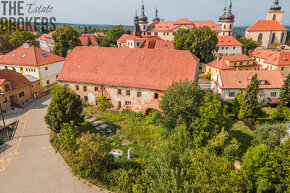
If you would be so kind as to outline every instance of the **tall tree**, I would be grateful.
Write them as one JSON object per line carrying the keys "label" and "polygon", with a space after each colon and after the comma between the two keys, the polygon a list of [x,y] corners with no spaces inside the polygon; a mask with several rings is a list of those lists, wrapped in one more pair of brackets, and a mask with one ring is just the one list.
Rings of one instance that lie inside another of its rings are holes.
{"label": "tall tree", "polygon": [[92,46],[92,42],[90,37],[88,37],[87,45],[88,47]]}
{"label": "tall tree", "polygon": [[162,97],[159,106],[162,111],[163,117],[163,121],[164,125],[169,131],[174,128],[179,124],[185,124],[188,128],[190,125],[199,114],[199,109],[202,105],[204,101],[204,91],[193,81],[184,80],[186,81],[174,82],[172,83]]}
{"label": "tall tree", "polygon": [[260,108],[258,102],[259,85],[258,82],[257,74],[254,74],[252,77],[250,84],[247,87],[245,94],[243,103],[238,116],[240,120],[245,119],[247,119],[250,123],[255,124],[260,112]]}
{"label": "tall tree", "polygon": [[193,131],[194,138],[200,142],[205,142],[210,139],[214,136],[218,134],[226,124],[227,117],[226,110],[223,106],[218,95],[210,94],[212,93],[207,93],[205,96],[204,105],[200,107],[199,113],[199,117],[197,117],[195,122],[194,123],[191,128]]}
{"label": "tall tree", "polygon": [[117,41],[122,35],[126,33],[126,32],[123,26],[121,25],[117,25],[119,26],[116,26],[110,30],[104,38],[102,38],[100,43],[100,47],[115,47],[117,45]]}
{"label": "tall tree", "polygon": [[77,126],[84,121],[84,119],[82,115],[81,116],[83,106],[81,101],[75,92],[71,91],[70,89],[65,87],[61,85],[56,85],[52,92],[51,102],[48,108],[48,111],[45,117],[45,121],[46,123],[50,128],[52,130],[58,133],[61,129],[64,123],[71,123]]}
{"label": "tall tree", "polygon": [[287,78],[285,79],[283,87],[281,88],[280,95],[279,99],[280,99],[279,105],[283,107],[284,107],[288,106],[286,105],[290,103],[290,72],[287,76]]}
{"label": "tall tree", "polygon": [[64,26],[66,27],[61,27],[57,28],[56,32],[54,33],[52,37],[54,41],[54,45],[55,45],[53,49],[53,53],[63,57],[66,57],[68,53],[68,51],[73,50],[75,47],[80,45],[81,43],[78,32],[72,27],[69,25]]}
{"label": "tall tree", "polygon": [[175,49],[180,50],[190,50],[193,54],[199,58],[200,58],[201,62],[206,63],[210,62],[214,60],[214,52],[216,48],[218,41],[216,32],[211,30],[208,26],[204,26],[199,28],[194,28],[190,30],[184,29],[179,29],[175,35],[175,41],[174,43]]}

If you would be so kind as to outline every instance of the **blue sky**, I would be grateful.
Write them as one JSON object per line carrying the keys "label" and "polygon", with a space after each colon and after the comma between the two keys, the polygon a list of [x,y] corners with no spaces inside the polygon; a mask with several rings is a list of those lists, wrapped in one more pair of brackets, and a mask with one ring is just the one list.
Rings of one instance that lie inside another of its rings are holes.
{"label": "blue sky", "polygon": [[[133,25],[133,17],[136,9],[140,14],[141,0],[38,0],[37,4],[47,5],[48,4],[54,6],[54,12],[46,16],[54,16],[57,18],[57,22],[80,23],[87,24],[124,24]],[[193,20],[212,20],[216,22],[221,14],[224,6],[224,0],[144,0],[145,8],[145,12],[151,23],[154,16],[154,11],[157,3],[159,11],[159,17],[168,20],[177,20],[181,18],[187,18]],[[258,20],[264,20],[268,11],[270,6],[273,5],[274,0],[232,0],[233,4],[233,12],[236,17],[236,25],[250,25],[254,23]],[[290,25],[290,0],[280,0],[280,4],[285,12],[284,21],[284,25]],[[23,0],[26,2],[33,2],[36,0]]]}

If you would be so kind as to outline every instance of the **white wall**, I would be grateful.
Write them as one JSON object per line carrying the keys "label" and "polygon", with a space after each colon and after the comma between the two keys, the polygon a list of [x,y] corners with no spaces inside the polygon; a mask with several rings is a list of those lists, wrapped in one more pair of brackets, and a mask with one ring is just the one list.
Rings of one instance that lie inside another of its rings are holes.
{"label": "white wall", "polygon": [[242,46],[216,46],[219,48],[217,52],[216,53],[216,54],[227,55],[241,55],[243,53],[242,50]]}
{"label": "white wall", "polygon": [[34,66],[21,66],[10,65],[0,64],[0,68],[1,70],[5,69],[5,66],[7,66],[7,69],[12,70],[14,69],[12,68],[14,68],[16,72],[21,73],[21,72],[20,68],[22,67],[23,69],[23,75],[29,75],[39,79],[40,78],[39,75],[38,68]]}

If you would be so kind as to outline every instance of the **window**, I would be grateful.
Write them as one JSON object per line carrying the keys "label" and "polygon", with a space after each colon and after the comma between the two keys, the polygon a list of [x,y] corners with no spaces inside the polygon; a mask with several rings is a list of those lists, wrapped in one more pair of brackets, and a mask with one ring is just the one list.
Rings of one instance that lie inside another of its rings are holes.
{"label": "window", "polygon": [[141,92],[139,92],[141,91],[137,92],[137,97],[139,97],[140,99],[141,95]]}
{"label": "window", "polygon": [[50,81],[48,80],[46,82],[48,86],[50,83]]}
{"label": "window", "polygon": [[226,47],[226,50],[228,50],[228,47]]}
{"label": "window", "polygon": [[125,101],[125,105],[127,106],[131,106],[132,102],[131,104],[131,101]]}
{"label": "window", "polygon": [[282,67],[281,70],[282,72],[284,69],[284,67]]}
{"label": "window", "polygon": [[87,101],[88,101],[88,96],[84,96],[84,100]]}
{"label": "window", "polygon": [[24,95],[24,92],[20,92],[22,93],[19,93],[19,97],[24,97],[25,93]]}
{"label": "window", "polygon": [[282,33],[281,38],[281,43],[283,43],[284,37],[284,33]]}
{"label": "window", "polygon": [[158,99],[159,98],[159,94],[157,93],[154,94],[154,99]]}
{"label": "window", "polygon": [[233,47],[233,50],[235,50],[235,47]]}
{"label": "window", "polygon": [[87,91],[87,86],[83,86],[83,91]]}
{"label": "window", "polygon": [[44,57],[48,57],[49,56],[45,53],[40,54]]}
{"label": "window", "polygon": [[8,101],[6,97],[4,98],[3,99],[3,103],[7,103]]}
{"label": "window", "polygon": [[122,90],[120,89],[118,89],[118,95],[121,95],[122,94]]}
{"label": "window", "polygon": [[13,53],[11,57],[14,57],[15,56],[15,52],[14,55]]}
{"label": "window", "polygon": [[276,97],[277,96],[277,92],[271,92],[271,97]]}
{"label": "window", "polygon": [[273,20],[276,20],[276,14],[273,15]]}
{"label": "window", "polygon": [[235,62],[234,65],[235,66],[238,64]]}
{"label": "window", "polygon": [[235,97],[235,92],[229,92],[229,97]]}
{"label": "window", "polygon": [[140,44],[139,43],[138,41],[137,44],[138,48]]}
{"label": "window", "polygon": [[9,92],[10,91],[10,87],[9,84],[6,84],[5,87],[6,92]]}
{"label": "window", "polygon": [[224,50],[224,47],[222,47],[222,50]]}
{"label": "window", "polygon": [[261,32],[258,37],[258,42],[262,42],[263,38],[263,34]]}
{"label": "window", "polygon": [[45,70],[48,70],[48,67],[45,67]]}
{"label": "window", "polygon": [[126,95],[129,96],[130,96],[130,90],[126,90]]}
{"label": "window", "polygon": [[5,69],[8,69],[7,65],[6,67],[5,65]]}
{"label": "window", "polygon": [[58,75],[56,75],[56,80],[58,77]]}
{"label": "window", "polygon": [[229,29],[232,29],[232,24],[230,24]]}
{"label": "window", "polygon": [[79,88],[79,85],[75,85],[75,88],[78,92]]}
{"label": "window", "polygon": [[98,91],[98,87],[94,86],[96,87],[94,89],[96,93]]}
{"label": "window", "polygon": [[27,55],[25,54],[23,54],[22,57],[23,58]]}
{"label": "window", "polygon": [[275,41],[275,37],[276,39],[275,35],[276,37],[275,33],[273,33],[271,43],[273,44]]}
{"label": "window", "polygon": [[240,65],[243,65],[243,62],[240,62]]}

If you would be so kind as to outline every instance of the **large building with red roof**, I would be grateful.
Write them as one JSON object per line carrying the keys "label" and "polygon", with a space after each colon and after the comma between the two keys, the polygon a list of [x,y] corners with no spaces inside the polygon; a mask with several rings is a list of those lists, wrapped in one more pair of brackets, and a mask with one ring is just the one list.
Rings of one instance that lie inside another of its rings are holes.
{"label": "large building with red roof", "polygon": [[26,76],[27,75],[34,77],[40,80],[40,83],[43,90],[47,90],[51,88],[56,82],[57,77],[61,70],[64,62],[64,58],[59,56],[43,50],[37,47],[33,46],[26,42],[24,45],[6,54],[0,58],[0,69],[9,69],[22,74]]}
{"label": "large building with red roof", "polygon": [[217,52],[215,54],[220,56],[231,55],[239,55],[243,54],[242,44],[235,38],[232,36],[218,36]]}
{"label": "large building with red roof", "polygon": [[280,95],[280,90],[284,83],[284,78],[279,70],[270,71],[264,70],[260,70],[258,71],[220,71],[213,76],[212,81],[212,88],[215,93],[220,93],[222,100],[232,100],[240,93],[246,89],[251,80],[253,75],[257,73],[259,84],[259,100],[266,103],[277,102]]}
{"label": "large building with red roof", "polygon": [[53,51],[54,43],[52,36],[55,32],[54,30],[53,32],[51,32],[48,34],[44,34],[38,38],[38,41],[41,49],[47,51],[47,52],[51,52]]}
{"label": "large building with red roof", "polygon": [[290,52],[288,51],[284,51],[280,52],[276,51],[259,49],[257,49],[252,52],[252,54],[253,56],[256,61],[256,62],[260,64],[262,69],[267,70],[280,70],[285,78],[290,72]]}
{"label": "large building with red roof", "polygon": [[262,43],[262,48],[273,48],[275,47],[275,43],[285,45],[287,37],[287,30],[286,28],[282,26],[282,21],[284,13],[285,12],[281,11],[281,6],[280,6],[278,1],[275,1],[274,5],[270,8],[270,10],[267,15],[267,20],[262,20],[258,21],[247,29],[246,32],[246,37],[251,39]]}
{"label": "large building with red roof", "polygon": [[231,70],[246,70],[244,71],[253,70],[259,70],[261,66],[253,59],[249,57],[246,55],[230,55],[228,56],[218,57],[217,60],[215,60],[211,62],[206,65],[206,74],[211,74],[212,76],[216,74],[216,73],[220,71]]}
{"label": "large building with red roof", "polygon": [[81,98],[84,103],[95,105],[97,96],[104,96],[111,101],[115,108],[127,109],[144,112],[148,109],[154,108],[158,108],[158,104],[162,94],[169,86],[174,81],[178,81],[187,79],[197,81],[199,72],[199,59],[193,55],[188,51],[144,49],[115,48],[91,47],[76,47],[67,57],[65,61],[64,66],[58,78],[59,82],[75,91]]}
{"label": "large building with red roof", "polygon": [[208,26],[211,30],[216,31],[217,35],[222,36],[232,36],[233,34],[234,15],[232,13],[232,3],[230,2],[227,11],[227,7],[225,7],[223,15],[219,19],[219,24],[217,24],[213,21],[194,21],[184,18],[180,19],[177,21],[166,21],[163,19],[159,19],[158,12],[157,8],[155,12],[155,16],[153,19],[153,23],[149,25],[147,16],[145,14],[145,10],[143,2],[142,4],[141,10],[141,14],[139,17],[137,16],[139,27],[142,35],[159,36],[162,40],[169,41],[174,41],[174,36],[176,32],[180,29],[187,29],[198,28],[204,26]]}

